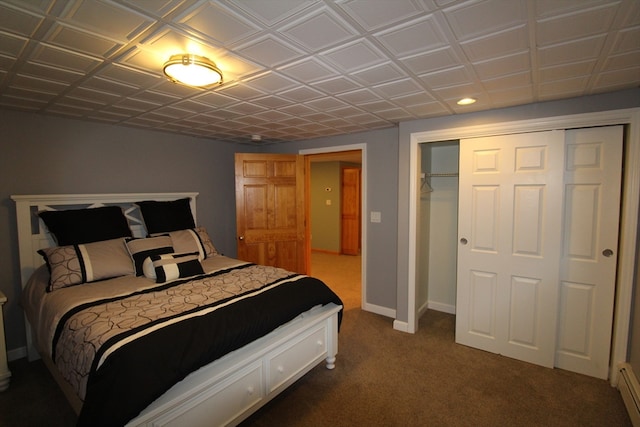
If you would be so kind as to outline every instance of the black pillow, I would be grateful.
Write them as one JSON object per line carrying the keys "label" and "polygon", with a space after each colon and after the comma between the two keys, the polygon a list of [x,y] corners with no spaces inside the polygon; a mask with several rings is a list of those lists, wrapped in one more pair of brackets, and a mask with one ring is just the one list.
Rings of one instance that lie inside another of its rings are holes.
{"label": "black pillow", "polygon": [[148,234],[162,233],[187,229],[195,228],[195,224],[191,210],[189,197],[172,201],[143,201],[135,203],[139,206]]}
{"label": "black pillow", "polygon": [[107,206],[105,207],[52,211],[44,211],[37,213],[55,238],[58,245],[63,246],[88,243],[132,236],[127,220],[119,206]]}

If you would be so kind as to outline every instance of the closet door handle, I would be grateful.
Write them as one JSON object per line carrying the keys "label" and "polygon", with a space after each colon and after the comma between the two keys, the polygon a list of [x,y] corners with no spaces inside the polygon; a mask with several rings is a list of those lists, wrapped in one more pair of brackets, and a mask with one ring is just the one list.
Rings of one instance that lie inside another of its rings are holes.
{"label": "closet door handle", "polygon": [[467,239],[463,237],[463,238],[460,239],[460,243],[463,245],[465,245],[469,242],[468,241]]}
{"label": "closet door handle", "polygon": [[607,257],[611,257],[613,255],[613,251],[610,249],[605,249],[605,251],[604,249],[602,253],[603,255],[603,256]]}

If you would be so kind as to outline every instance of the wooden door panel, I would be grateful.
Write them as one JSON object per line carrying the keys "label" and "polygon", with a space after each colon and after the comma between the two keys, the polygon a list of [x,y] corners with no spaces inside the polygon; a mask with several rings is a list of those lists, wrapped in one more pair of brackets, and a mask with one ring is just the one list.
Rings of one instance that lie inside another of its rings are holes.
{"label": "wooden door panel", "polygon": [[250,241],[245,243],[245,253],[247,258],[251,259],[251,262],[263,265],[273,265],[291,271],[295,271],[297,267],[298,244],[295,240],[289,241],[268,241],[252,242]]}
{"label": "wooden door panel", "polygon": [[285,269],[290,271],[294,271],[298,268],[297,263],[297,254],[299,253],[299,249],[297,240],[286,241],[281,240],[275,243],[275,255],[276,257],[274,265],[277,265]]}
{"label": "wooden door panel", "polygon": [[267,177],[267,169],[268,165],[267,161],[261,160],[245,160],[242,164],[243,176],[247,178],[255,177],[259,177],[263,178]]}
{"label": "wooden door panel", "polygon": [[301,156],[278,154],[236,154],[236,203],[238,246],[238,258],[244,260],[260,264],[276,266],[300,273],[306,273],[308,268],[306,253],[304,198],[304,160]]}
{"label": "wooden door panel", "polygon": [[272,227],[276,229],[295,229],[297,219],[296,186],[287,184],[274,184],[273,190],[274,192],[274,201],[273,199],[274,211],[273,222]]}
{"label": "wooden door panel", "polygon": [[348,255],[358,255],[360,251],[361,220],[360,175],[361,172],[359,168],[347,167],[349,168],[342,168],[341,175],[342,180],[341,191],[341,253]]}
{"label": "wooden door panel", "polygon": [[[268,223],[267,214],[268,210],[267,195],[267,185],[245,185],[243,194],[244,200],[243,206],[245,207],[242,213],[244,216],[244,224],[245,230],[260,229],[267,228]],[[250,206],[250,210],[246,208]]]}
{"label": "wooden door panel", "polygon": [[277,160],[273,162],[274,167],[273,176],[276,177],[295,178],[296,176],[297,166],[296,162],[290,161],[289,160],[285,161],[277,161]]}

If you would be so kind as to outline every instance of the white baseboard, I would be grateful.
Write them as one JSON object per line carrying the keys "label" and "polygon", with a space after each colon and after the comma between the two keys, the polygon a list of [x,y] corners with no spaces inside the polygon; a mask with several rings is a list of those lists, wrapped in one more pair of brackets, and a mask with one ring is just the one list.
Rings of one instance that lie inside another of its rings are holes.
{"label": "white baseboard", "polygon": [[418,308],[417,315],[418,319],[419,319],[426,313],[429,308],[429,304],[428,301],[427,301]]}
{"label": "white baseboard", "polygon": [[620,365],[618,381],[618,387],[630,418],[634,427],[640,427],[640,386],[631,366],[627,362]]}
{"label": "white baseboard", "polygon": [[27,352],[26,347],[21,347],[19,348],[7,351],[7,358],[9,362],[23,358],[27,357]]}
{"label": "white baseboard", "polygon": [[409,326],[407,322],[400,321],[396,319],[393,323],[393,329],[396,330],[403,332],[409,332]]}
{"label": "white baseboard", "polygon": [[443,312],[451,314],[456,314],[456,306],[454,305],[441,303],[437,302],[429,301],[428,304],[428,308],[436,311]]}
{"label": "white baseboard", "polygon": [[396,317],[396,310],[368,303],[364,303],[362,307],[363,311],[371,312],[377,314],[387,317],[394,318]]}

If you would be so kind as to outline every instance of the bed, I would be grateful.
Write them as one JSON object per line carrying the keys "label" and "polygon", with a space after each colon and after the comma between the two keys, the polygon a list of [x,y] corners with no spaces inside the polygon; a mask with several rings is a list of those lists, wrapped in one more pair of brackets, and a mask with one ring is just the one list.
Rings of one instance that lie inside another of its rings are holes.
{"label": "bed", "polygon": [[329,370],[335,366],[342,309],[340,298],[318,279],[280,269],[248,263],[219,254],[204,228],[196,226],[196,193],[137,193],[129,194],[15,195],[23,295],[20,301],[25,311],[28,359],[42,358],[79,416],[78,425],[121,425],[140,426],[187,425],[236,425],[324,360]]}

